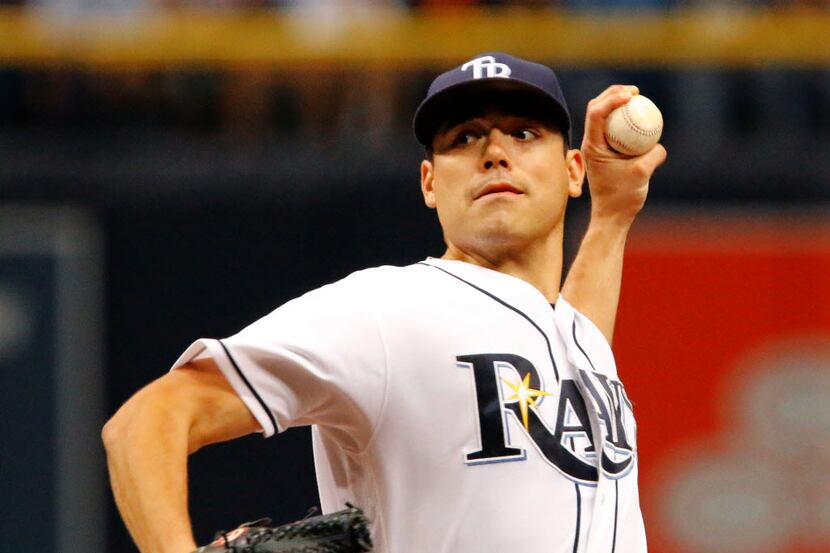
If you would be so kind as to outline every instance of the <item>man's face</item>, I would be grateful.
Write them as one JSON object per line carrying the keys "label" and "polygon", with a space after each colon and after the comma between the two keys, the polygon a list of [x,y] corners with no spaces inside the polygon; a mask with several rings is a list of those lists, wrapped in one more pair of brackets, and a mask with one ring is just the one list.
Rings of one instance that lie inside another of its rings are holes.
{"label": "man's face", "polygon": [[580,196],[584,172],[582,160],[579,150],[566,150],[562,134],[555,128],[531,117],[516,115],[494,108],[486,108],[479,115],[455,124],[444,125],[433,139],[433,159],[422,161],[421,172],[422,189],[427,206],[436,208],[448,245],[467,253],[496,257],[559,239],[561,248],[561,234],[567,198]]}

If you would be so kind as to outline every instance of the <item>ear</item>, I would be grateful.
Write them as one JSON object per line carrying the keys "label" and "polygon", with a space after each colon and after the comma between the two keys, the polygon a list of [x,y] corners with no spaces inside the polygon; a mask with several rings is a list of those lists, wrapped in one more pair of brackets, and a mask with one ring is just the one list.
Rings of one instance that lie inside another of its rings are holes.
{"label": "ear", "polygon": [[423,160],[421,164],[421,188],[425,204],[429,207],[434,209],[436,205],[434,187],[434,179],[433,166],[431,162],[427,160]]}
{"label": "ear", "polygon": [[568,188],[569,196],[573,198],[581,197],[585,175],[585,165],[580,149],[572,149],[567,151],[566,156],[566,168],[568,175]]}

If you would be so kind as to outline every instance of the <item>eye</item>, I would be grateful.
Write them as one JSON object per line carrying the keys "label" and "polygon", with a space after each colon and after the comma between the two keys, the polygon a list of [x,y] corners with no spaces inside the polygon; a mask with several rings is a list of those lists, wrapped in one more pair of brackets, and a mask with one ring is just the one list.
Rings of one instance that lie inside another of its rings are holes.
{"label": "eye", "polygon": [[453,141],[453,146],[461,146],[470,144],[477,138],[477,134],[473,131],[469,130],[463,130],[458,133]]}
{"label": "eye", "polygon": [[538,136],[536,132],[531,129],[527,128],[523,128],[517,130],[512,133],[512,136],[522,141],[528,141],[532,140]]}

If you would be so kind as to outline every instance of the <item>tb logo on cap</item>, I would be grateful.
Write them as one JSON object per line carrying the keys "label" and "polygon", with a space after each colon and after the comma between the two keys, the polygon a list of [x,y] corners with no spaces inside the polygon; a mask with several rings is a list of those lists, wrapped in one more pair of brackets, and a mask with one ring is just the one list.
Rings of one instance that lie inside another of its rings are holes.
{"label": "tb logo on cap", "polygon": [[504,78],[509,78],[511,73],[510,67],[506,64],[497,62],[493,56],[482,56],[466,63],[461,66],[461,70],[465,71],[472,66],[474,79],[499,77]]}

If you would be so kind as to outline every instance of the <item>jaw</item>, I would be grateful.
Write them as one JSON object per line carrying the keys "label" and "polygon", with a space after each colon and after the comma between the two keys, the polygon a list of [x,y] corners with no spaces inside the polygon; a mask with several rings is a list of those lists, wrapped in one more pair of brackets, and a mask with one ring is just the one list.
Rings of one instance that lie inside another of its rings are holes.
{"label": "jaw", "polygon": [[554,302],[558,296],[561,283],[563,260],[563,231],[561,223],[544,239],[537,238],[529,240],[519,235],[494,232],[463,236],[452,238],[445,233],[447,249],[442,258],[462,261],[515,276],[529,283],[538,289],[550,302]]}
{"label": "jaw", "polygon": [[[527,258],[540,257],[540,261],[551,254],[556,255],[556,251],[561,252],[562,230],[561,225],[546,227],[535,226],[527,223],[510,210],[490,210],[485,214],[474,219],[474,223],[458,229],[445,226],[444,238],[450,252],[454,252],[461,258],[468,257],[487,261],[495,267],[510,261],[526,263]],[[549,245],[558,243],[560,247],[551,249]]]}
{"label": "jaw", "polygon": [[[499,191],[474,199],[470,196],[463,200],[457,197],[438,202],[437,209],[448,251],[494,261],[524,258],[524,263],[535,263],[530,257],[540,257],[549,261],[552,256],[561,255],[565,207],[567,203],[567,191],[563,190],[561,194],[554,194],[552,190],[541,190],[535,193],[531,190],[524,193],[515,193]],[[542,183],[552,187],[558,183]]]}

